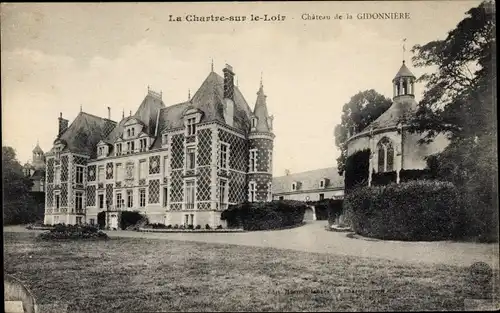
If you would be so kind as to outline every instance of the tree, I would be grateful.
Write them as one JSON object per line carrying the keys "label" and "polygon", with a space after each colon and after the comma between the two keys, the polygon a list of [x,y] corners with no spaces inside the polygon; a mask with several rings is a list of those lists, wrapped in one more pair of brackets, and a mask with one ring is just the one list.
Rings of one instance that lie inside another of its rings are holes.
{"label": "tree", "polygon": [[407,122],[410,132],[423,134],[421,142],[429,142],[439,133],[446,133],[450,141],[449,146],[442,152],[428,158],[428,165],[438,169],[439,177],[453,182],[461,189],[462,201],[467,208],[469,224],[468,233],[484,239],[489,239],[497,235],[497,224],[498,212],[496,201],[497,193],[496,189],[497,183],[495,175],[498,171],[496,150],[497,137],[496,110],[496,63],[495,14],[492,2],[484,2],[466,12],[467,16],[450,31],[445,39],[414,46],[412,50],[415,54],[413,61],[416,66],[437,68],[435,72],[424,75],[418,79],[427,85],[415,116]]}
{"label": "tree", "polygon": [[2,147],[3,194],[4,224],[18,224],[36,221],[36,212],[34,209],[34,203],[30,193],[32,182],[29,178],[24,175],[21,165],[16,158],[16,154],[14,149],[10,147]]}
{"label": "tree", "polygon": [[348,103],[344,104],[341,119],[341,123],[336,126],[334,131],[335,137],[335,143],[342,153],[337,160],[337,168],[341,176],[345,168],[346,156],[346,147],[345,143],[349,136],[354,131],[358,132],[362,130],[375,120],[390,107],[392,103],[391,99],[387,98],[372,89],[370,90],[362,91],[353,96]]}

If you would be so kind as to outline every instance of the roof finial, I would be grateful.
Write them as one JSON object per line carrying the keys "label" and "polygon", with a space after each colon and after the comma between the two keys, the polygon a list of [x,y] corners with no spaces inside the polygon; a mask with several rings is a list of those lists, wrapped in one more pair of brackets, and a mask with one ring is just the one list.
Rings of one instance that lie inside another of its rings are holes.
{"label": "roof finial", "polygon": [[262,89],[263,85],[263,77],[262,79],[263,75],[263,73],[261,70],[260,82],[260,86]]}
{"label": "roof finial", "polygon": [[129,116],[132,116],[132,111],[130,109]]}
{"label": "roof finial", "polygon": [[125,115],[124,110],[124,109],[122,109],[122,119],[126,118],[125,117],[124,113]]}
{"label": "roof finial", "polygon": [[406,46],[405,48],[406,40],[408,39],[404,38],[403,41],[402,49],[403,51],[403,65],[405,62],[405,58]]}
{"label": "roof finial", "polygon": [[80,112],[82,112],[82,104],[80,104]]}
{"label": "roof finial", "polygon": [[211,72],[214,72],[214,62],[212,57],[211,60]]}
{"label": "roof finial", "polygon": [[147,85],[148,93],[150,90],[150,85]]}
{"label": "roof finial", "polygon": [[39,139],[37,137],[37,147],[39,144]]}
{"label": "roof finial", "polygon": [[238,76],[236,78],[236,86],[239,87],[239,83]]}
{"label": "roof finial", "polygon": [[188,101],[192,100],[191,99],[190,89],[188,89]]}

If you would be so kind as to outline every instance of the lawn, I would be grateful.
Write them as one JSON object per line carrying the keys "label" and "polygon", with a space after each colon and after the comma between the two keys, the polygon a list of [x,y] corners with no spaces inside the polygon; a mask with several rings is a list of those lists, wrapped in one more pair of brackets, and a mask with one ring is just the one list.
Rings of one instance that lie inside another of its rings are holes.
{"label": "lawn", "polygon": [[463,310],[464,297],[470,297],[467,268],[449,266],[413,265],[376,259],[359,258],[264,248],[175,241],[122,238],[96,242],[35,242],[36,233],[4,233],[4,271],[22,280],[33,292],[43,313],[52,310],[60,312],[61,308],[66,308],[68,312],[137,312],[188,311],[333,311]]}

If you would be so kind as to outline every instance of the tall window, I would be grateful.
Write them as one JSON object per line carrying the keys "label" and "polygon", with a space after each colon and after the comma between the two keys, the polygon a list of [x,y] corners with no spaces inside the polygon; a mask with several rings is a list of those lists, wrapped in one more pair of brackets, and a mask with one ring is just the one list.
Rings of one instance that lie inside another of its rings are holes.
{"label": "tall window", "polygon": [[83,193],[81,192],[76,192],[75,197],[75,208],[77,212],[82,211],[83,209]]}
{"label": "tall window", "polygon": [[98,167],[98,182],[103,182],[105,180],[105,176],[104,165],[102,165]]}
{"label": "tall window", "polygon": [[146,205],[146,191],[145,189],[141,189],[139,190],[140,202],[140,207],[145,207]]}
{"label": "tall window", "polygon": [[140,160],[139,167],[139,179],[145,179],[146,177],[147,166],[146,160]]}
{"label": "tall window", "polygon": [[119,143],[117,144],[116,145],[116,155],[121,155],[122,153],[122,145],[123,144]]}
{"label": "tall window", "polygon": [[394,165],[394,149],[391,141],[387,137],[383,137],[377,145],[378,155],[378,172],[386,172],[393,171]]}
{"label": "tall window", "polygon": [[121,182],[119,181],[123,181],[124,175],[124,168],[122,164],[121,163],[117,163],[116,166],[116,181]]}
{"label": "tall window", "polygon": [[59,216],[54,216],[53,222],[54,226],[55,224],[59,224]]}
{"label": "tall window", "polygon": [[131,136],[131,131],[129,128],[127,131],[127,138],[130,138]]}
{"label": "tall window", "polygon": [[253,202],[255,201],[256,191],[255,182],[250,182],[249,185],[249,202]]}
{"label": "tall window", "polygon": [[166,140],[168,140],[168,136],[167,134],[163,134],[162,137],[162,145],[167,145],[168,141]]}
{"label": "tall window", "polygon": [[102,193],[98,194],[98,205],[99,209],[103,209],[104,207],[104,195],[105,194]]}
{"label": "tall window", "polygon": [[147,150],[147,138],[143,138],[139,140],[140,144],[140,151],[143,152]]}
{"label": "tall window", "polygon": [[167,176],[168,168],[168,157],[166,156],[164,156],[163,161],[163,174],[165,178]]}
{"label": "tall window", "polygon": [[56,208],[59,209],[60,207],[60,194],[56,194],[55,196]]}
{"label": "tall window", "polygon": [[55,167],[54,172],[55,170],[54,175],[54,183],[56,184],[60,184],[61,180],[61,168],[59,167]]}
{"label": "tall window", "polygon": [[186,181],[186,188],[185,192],[186,204],[186,209],[194,209],[195,193],[195,183],[192,179],[191,181]]}
{"label": "tall window", "polygon": [[133,153],[135,149],[135,143],[136,142],[132,141],[130,143],[130,153]]}
{"label": "tall window", "polygon": [[104,156],[105,154],[105,148],[104,146],[100,146],[99,148],[98,146],[98,155],[100,156]]}
{"label": "tall window", "polygon": [[257,118],[252,118],[251,122],[252,120],[252,128],[256,128],[257,124]]}
{"label": "tall window", "polygon": [[116,196],[116,204],[117,208],[121,208],[123,203],[122,193],[117,191]]}
{"label": "tall window", "polygon": [[167,207],[168,201],[168,187],[164,187],[163,190],[163,207]]}
{"label": "tall window", "polygon": [[135,128],[131,128],[131,135],[134,136],[135,134]]}
{"label": "tall window", "polygon": [[272,201],[272,183],[268,183],[268,184],[267,188],[268,187],[267,191],[268,197],[267,195],[268,201]]}
{"label": "tall window", "polygon": [[196,119],[194,118],[191,118],[187,119],[187,135],[190,136],[195,134],[196,132],[196,123],[195,125]]}
{"label": "tall window", "polygon": [[293,182],[295,183],[292,183],[291,187],[292,191],[296,191],[297,189],[297,183]]}
{"label": "tall window", "polygon": [[324,200],[324,194],[322,193],[323,194],[319,194],[319,198],[320,202],[322,200]]}
{"label": "tall window", "polygon": [[79,184],[83,184],[84,171],[84,167],[80,166],[76,166],[76,183]]}
{"label": "tall window", "polygon": [[251,149],[250,154],[249,170],[250,172],[254,172],[256,171],[257,159],[257,152],[256,150],[252,150]]}
{"label": "tall window", "polygon": [[127,207],[129,208],[133,207],[133,191],[131,190],[127,190]]}
{"label": "tall window", "polygon": [[219,194],[220,208],[224,210],[227,203],[226,197],[227,181],[225,180],[220,180],[220,187]]}
{"label": "tall window", "polygon": [[187,164],[186,163],[187,169],[194,169],[195,167],[195,148],[193,147],[188,147],[187,150],[187,156],[186,160]]}
{"label": "tall window", "polygon": [[130,150],[131,146],[130,148],[131,142],[127,142],[127,153],[130,153],[132,151]]}
{"label": "tall window", "polygon": [[220,146],[220,168],[225,169],[229,168],[228,167],[228,160],[229,148],[228,144],[224,143],[221,143]]}
{"label": "tall window", "polygon": [[272,160],[273,154],[272,150],[269,150],[268,153],[269,156],[268,161],[268,172],[272,172]]}

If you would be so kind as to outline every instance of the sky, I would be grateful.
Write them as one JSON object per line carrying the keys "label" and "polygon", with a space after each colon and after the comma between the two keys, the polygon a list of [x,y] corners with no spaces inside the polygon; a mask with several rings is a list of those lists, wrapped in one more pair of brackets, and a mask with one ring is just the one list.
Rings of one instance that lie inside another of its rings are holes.
{"label": "sky", "polygon": [[[214,70],[220,74],[226,63],[233,67],[239,87],[253,110],[262,74],[269,113],[273,115],[275,136],[273,174],[280,177],[288,168],[292,173],[335,166],[339,151],[335,145],[333,130],[340,121],[342,106],[360,91],[371,89],[392,98],[392,79],[401,65],[403,57],[403,38],[407,38],[405,59],[416,77],[430,70],[411,66],[411,46],[444,38],[464,17],[467,10],[478,5],[480,1],[389,1],[345,2],[192,3],[130,3],[44,4],[30,3],[1,5],[1,55],[2,145],[14,147],[21,163],[31,160],[31,152],[38,140],[44,152],[51,148],[57,132],[59,113],[72,122],[82,108],[84,112],[107,118],[107,106],[111,107],[111,119],[120,120],[123,112],[134,114],[147,93],[148,86],[163,93],[163,100],[167,106],[187,100],[189,89],[192,96],[209,73],[213,58]],[[202,16],[247,16],[246,22],[171,22],[168,15],[184,17],[188,14]],[[356,19],[357,13],[409,13],[411,19],[375,20]],[[352,20],[303,20],[302,14],[332,16],[352,14]],[[248,21],[251,15],[285,16],[285,21]],[[416,101],[421,97],[424,86],[416,84]]]}

